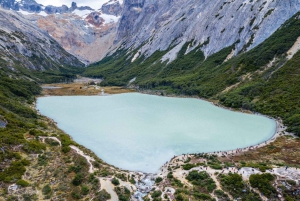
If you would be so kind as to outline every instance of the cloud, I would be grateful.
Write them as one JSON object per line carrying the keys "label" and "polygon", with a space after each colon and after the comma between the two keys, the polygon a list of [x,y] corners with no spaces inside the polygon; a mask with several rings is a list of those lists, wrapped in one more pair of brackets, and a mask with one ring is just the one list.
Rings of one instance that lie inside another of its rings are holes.
{"label": "cloud", "polygon": [[94,9],[99,9],[105,3],[109,1],[110,0],[91,0],[87,2],[86,0],[52,0],[36,0],[36,2],[45,6],[50,5],[56,6],[67,5],[69,8],[71,5],[71,4],[73,1],[77,3],[77,6],[88,6]]}

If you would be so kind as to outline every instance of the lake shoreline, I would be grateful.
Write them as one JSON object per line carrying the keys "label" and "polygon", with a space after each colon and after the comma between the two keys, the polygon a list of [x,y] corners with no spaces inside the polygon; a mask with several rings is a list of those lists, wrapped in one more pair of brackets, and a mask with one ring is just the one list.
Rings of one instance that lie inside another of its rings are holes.
{"label": "lake shoreline", "polygon": [[[248,148],[257,148],[268,145],[270,143],[274,141],[280,136],[281,132],[282,131],[279,132],[280,127],[282,127],[282,123],[280,121],[273,118],[269,117],[265,115],[249,113],[250,112],[246,112],[247,115],[248,114],[263,116],[270,119],[274,120],[276,123],[276,127],[275,132],[270,138],[265,141],[263,141],[260,143],[250,146],[238,149],[238,152],[251,150]],[[240,112],[242,111],[234,110],[221,106],[219,105],[221,104],[216,104],[212,101],[197,97],[183,96],[182,96],[169,95],[164,97],[183,98],[192,98],[202,100],[210,103],[223,109],[224,109],[236,112]],[[235,154],[233,153],[237,151],[236,149],[233,149],[229,150],[221,151],[217,150],[213,152],[204,152],[210,154],[215,154],[219,156],[221,156],[225,153]],[[134,92],[137,93],[152,95],[156,95],[160,96],[159,94],[147,93],[139,91]],[[144,172],[143,170],[141,171],[134,171],[137,172],[141,172],[147,173],[146,171]],[[50,97],[48,96],[41,96],[44,97]],[[56,123],[52,118],[51,120]],[[123,171],[129,171],[127,170],[123,169],[125,170]],[[107,95],[111,95],[113,94],[109,94]],[[96,95],[94,96],[98,96],[100,95]],[[184,154],[183,152],[181,155]],[[244,113],[246,113],[245,112],[241,112]],[[155,174],[157,173],[156,171]]]}

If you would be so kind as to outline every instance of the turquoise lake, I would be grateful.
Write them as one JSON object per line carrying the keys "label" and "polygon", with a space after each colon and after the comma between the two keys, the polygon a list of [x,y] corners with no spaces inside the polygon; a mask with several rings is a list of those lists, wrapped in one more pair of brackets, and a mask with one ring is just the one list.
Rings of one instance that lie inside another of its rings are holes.
{"label": "turquoise lake", "polygon": [[70,135],[76,142],[92,150],[104,161],[117,167],[128,170],[155,173],[163,164],[174,156],[186,153],[192,153],[222,151],[245,147],[258,144],[267,140],[273,136],[276,130],[276,121],[263,116],[253,115],[228,110],[217,107],[210,103],[202,100],[190,98],[174,98],[133,93],[106,96],[66,96],[38,98],[37,107],[41,114],[49,117],[55,120],[60,128]]}

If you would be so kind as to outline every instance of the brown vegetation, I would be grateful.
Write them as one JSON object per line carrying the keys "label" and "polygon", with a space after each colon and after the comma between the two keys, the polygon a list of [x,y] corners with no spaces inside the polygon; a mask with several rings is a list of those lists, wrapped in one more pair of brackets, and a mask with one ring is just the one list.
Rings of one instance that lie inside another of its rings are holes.
{"label": "brown vegetation", "polygon": [[101,87],[94,85],[89,85],[82,83],[70,83],[68,84],[59,84],[43,85],[43,87],[61,87],[59,88],[43,88],[42,95],[45,96],[71,96],[84,95],[86,96],[101,95],[103,89],[105,94],[116,94],[134,92],[134,90],[132,89],[128,89],[120,87]]}

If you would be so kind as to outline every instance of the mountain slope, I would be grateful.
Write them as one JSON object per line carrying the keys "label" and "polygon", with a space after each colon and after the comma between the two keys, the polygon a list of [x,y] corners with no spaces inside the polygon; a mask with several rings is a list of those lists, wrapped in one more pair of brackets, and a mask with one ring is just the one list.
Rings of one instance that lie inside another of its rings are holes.
{"label": "mountain slope", "polygon": [[[260,112],[274,116],[279,116],[283,118],[287,124],[291,126],[290,129],[299,134],[299,125],[296,125],[294,120],[300,112],[296,97],[299,97],[297,72],[299,66],[294,64],[297,63],[299,54],[296,54],[291,60],[287,62],[287,53],[297,40],[300,35],[300,14],[298,13],[282,25],[271,37],[250,51],[229,59],[236,47],[239,41],[206,58],[204,53],[201,50],[204,44],[198,46],[192,51],[186,54],[188,47],[195,43],[193,40],[184,44],[176,59],[173,62],[161,61],[164,56],[172,47],[165,51],[157,51],[148,58],[144,57],[136,58],[135,53],[139,51],[137,49],[130,54],[124,49],[121,49],[97,63],[87,68],[84,74],[88,76],[103,77],[106,81],[102,84],[115,85],[127,85],[131,79],[135,87],[145,89],[162,90],[162,93],[173,93],[191,95],[197,95],[201,97],[208,98],[220,99],[223,104],[230,107],[247,109]],[[291,72],[291,67],[295,72],[294,79],[288,79]],[[277,95],[272,96],[274,88],[278,88]],[[284,102],[280,101],[282,97],[290,97],[284,99]],[[294,86],[287,90],[286,86]]]}
{"label": "mountain slope", "polygon": [[1,71],[5,72],[8,75],[18,74],[22,76],[31,77],[32,74],[37,73],[41,74],[43,72],[50,71],[54,71],[58,72],[62,71],[71,70],[71,65],[73,69],[79,69],[84,66],[76,57],[71,55],[67,52],[54,40],[46,33],[40,30],[36,25],[20,16],[13,11],[9,11],[0,9],[0,39]]}
{"label": "mountain slope", "polygon": [[200,44],[206,43],[201,49],[206,57],[221,50],[226,47],[230,46],[237,41],[234,53],[235,55],[241,51],[249,50],[256,46],[265,40],[287,20],[297,12],[300,8],[300,2],[296,0],[283,1],[279,0],[268,0],[264,1],[260,0],[240,0],[230,1],[224,0],[220,1],[196,0],[183,0],[175,1],[163,0],[159,1],[151,0],[129,0],[124,3],[123,13],[118,30],[118,34],[115,43],[123,43],[122,47],[134,49],[139,48],[139,55],[148,57],[158,50],[163,51],[167,50],[170,46],[174,45],[162,59],[171,61],[175,59],[177,54],[186,42],[194,40],[194,43],[190,45],[187,51],[191,51]]}
{"label": "mountain slope", "polygon": [[10,9],[15,11],[25,18],[31,24],[37,24],[40,29],[46,32],[64,48],[65,50],[74,55],[86,64],[98,61],[106,55],[113,43],[116,35],[118,22],[122,11],[122,4],[117,0],[112,0],[102,5],[102,7],[98,9],[93,9],[87,6],[78,7],[76,3],[72,1],[71,8],[64,5],[60,7],[50,6],[44,6],[35,2],[34,0],[25,0],[17,2],[13,0],[0,1],[0,6],[8,10]]}

